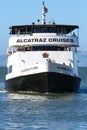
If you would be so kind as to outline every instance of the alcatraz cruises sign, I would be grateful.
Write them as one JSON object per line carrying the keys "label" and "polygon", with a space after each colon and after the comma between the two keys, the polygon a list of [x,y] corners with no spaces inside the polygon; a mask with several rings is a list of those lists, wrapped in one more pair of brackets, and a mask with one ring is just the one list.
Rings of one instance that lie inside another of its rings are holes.
{"label": "alcatraz cruises sign", "polygon": [[76,45],[79,43],[77,42],[78,40],[77,36],[76,38],[67,36],[67,37],[62,36],[64,37],[58,36],[56,37],[39,37],[41,38],[33,37],[11,37],[9,40],[9,46],[17,45],[21,45],[26,44],[24,45],[30,44],[34,45],[35,44],[54,44],[52,43],[57,44],[65,44],[68,45],[66,44],[70,45],[68,44],[72,45]]}
{"label": "alcatraz cruises sign", "polygon": [[20,43],[25,43],[30,42],[28,43],[33,42],[59,42],[57,43],[61,42],[59,43],[63,42],[67,42],[74,43],[74,40],[71,38],[47,38],[49,39],[45,38],[34,38],[30,39],[29,37],[29,39],[25,38],[26,39],[17,39],[17,41],[15,42]]}

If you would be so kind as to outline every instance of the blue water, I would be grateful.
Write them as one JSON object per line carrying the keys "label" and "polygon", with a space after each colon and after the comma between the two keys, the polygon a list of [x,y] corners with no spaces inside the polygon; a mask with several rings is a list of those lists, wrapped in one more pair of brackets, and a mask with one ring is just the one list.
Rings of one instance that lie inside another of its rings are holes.
{"label": "blue water", "polygon": [[87,130],[87,67],[80,67],[79,69],[79,73],[82,80],[79,93],[75,93],[55,94],[44,94],[24,93],[8,93],[4,88],[4,81],[6,70],[5,63],[6,63],[4,59],[2,66],[0,68],[0,130]]}

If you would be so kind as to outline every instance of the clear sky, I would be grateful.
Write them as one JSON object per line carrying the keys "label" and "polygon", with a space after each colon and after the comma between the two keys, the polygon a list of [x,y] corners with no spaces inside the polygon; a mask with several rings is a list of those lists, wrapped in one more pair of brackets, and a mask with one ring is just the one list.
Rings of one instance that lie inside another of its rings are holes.
{"label": "clear sky", "polygon": [[[9,36],[9,26],[16,25],[32,24],[32,22],[36,22],[38,18],[39,19],[41,20],[42,6],[42,2],[43,0],[0,0],[0,55],[2,54],[6,54],[6,52]],[[47,22],[54,20],[57,24],[74,24],[79,25],[80,31],[79,29],[80,35],[80,40],[79,38],[80,45],[79,50],[83,51],[87,51],[87,0],[44,0],[45,3],[45,5],[48,9],[47,18]]]}

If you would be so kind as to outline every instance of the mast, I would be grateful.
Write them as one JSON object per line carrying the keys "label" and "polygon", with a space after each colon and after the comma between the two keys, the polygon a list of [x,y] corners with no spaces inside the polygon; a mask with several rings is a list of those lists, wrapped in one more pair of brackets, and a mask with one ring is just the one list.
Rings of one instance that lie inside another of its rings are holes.
{"label": "mast", "polygon": [[44,0],[42,3],[42,24],[46,24],[46,17],[45,13],[49,12],[47,11],[49,10],[45,7]]}

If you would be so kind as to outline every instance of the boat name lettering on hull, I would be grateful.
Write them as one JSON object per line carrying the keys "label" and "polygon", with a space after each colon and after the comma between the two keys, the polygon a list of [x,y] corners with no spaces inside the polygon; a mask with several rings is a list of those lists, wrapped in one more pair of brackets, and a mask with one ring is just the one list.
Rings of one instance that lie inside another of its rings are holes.
{"label": "boat name lettering on hull", "polygon": [[57,66],[57,69],[60,69],[66,71],[70,71],[71,73],[71,69],[67,68],[60,66],[62,67]]}
{"label": "boat name lettering on hull", "polygon": [[27,68],[21,71],[21,72],[25,72],[38,69],[38,66],[33,67]]}
{"label": "boat name lettering on hull", "polygon": [[45,38],[37,38],[29,39],[25,38],[27,39],[16,39],[18,40],[15,42],[19,43],[23,43],[36,42],[56,42],[54,43],[58,42],[60,43],[63,42],[69,42],[74,43],[74,39],[70,38],[47,38],[49,39]]}

